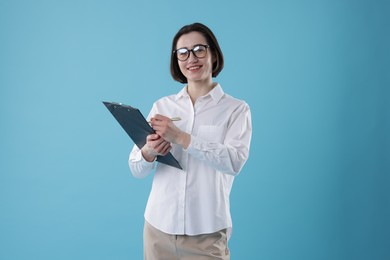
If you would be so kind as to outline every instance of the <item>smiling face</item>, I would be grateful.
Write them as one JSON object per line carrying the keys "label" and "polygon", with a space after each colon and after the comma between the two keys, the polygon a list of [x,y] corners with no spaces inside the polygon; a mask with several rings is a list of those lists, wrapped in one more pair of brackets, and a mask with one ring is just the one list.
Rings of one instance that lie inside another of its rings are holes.
{"label": "smiling face", "polygon": [[[209,48],[207,48],[207,55],[203,58],[197,58],[191,51],[187,60],[183,61],[178,60],[179,67],[182,73],[187,79],[189,85],[196,84],[202,84],[209,85],[212,81],[212,76],[213,58],[211,52]],[[208,45],[208,44],[204,36],[198,32],[194,31],[183,35],[177,40],[176,49],[185,48],[189,50],[193,49],[196,45]]]}

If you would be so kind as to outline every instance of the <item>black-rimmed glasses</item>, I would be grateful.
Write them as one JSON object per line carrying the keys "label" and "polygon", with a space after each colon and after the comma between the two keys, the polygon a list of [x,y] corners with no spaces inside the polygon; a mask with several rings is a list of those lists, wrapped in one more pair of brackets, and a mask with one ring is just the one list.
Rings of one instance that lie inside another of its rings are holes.
{"label": "black-rimmed glasses", "polygon": [[185,61],[189,58],[190,54],[191,51],[195,57],[199,58],[203,58],[206,56],[207,52],[207,48],[209,48],[209,46],[207,45],[200,44],[195,46],[192,49],[182,48],[175,50],[174,53],[175,53],[178,60],[181,61]]}

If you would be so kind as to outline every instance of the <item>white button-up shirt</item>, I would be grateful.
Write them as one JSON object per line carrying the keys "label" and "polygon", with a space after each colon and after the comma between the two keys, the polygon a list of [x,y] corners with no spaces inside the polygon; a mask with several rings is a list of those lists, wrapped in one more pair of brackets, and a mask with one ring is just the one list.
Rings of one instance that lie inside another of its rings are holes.
{"label": "white button-up shirt", "polygon": [[191,135],[191,140],[187,149],[183,149],[181,146],[173,144],[171,152],[183,168],[182,170],[156,162],[146,162],[140,151],[135,145],[130,154],[129,165],[132,173],[135,177],[140,178],[147,176],[155,170],[152,186],[145,213],[145,219],[156,228],[168,234],[178,234],[194,235],[212,233],[227,228],[229,235],[232,225],[229,197],[234,178],[240,171],[248,158],[252,130],[250,109],[247,103],[232,97],[224,93],[219,83],[206,95],[198,98],[193,106],[185,86],[178,94],[165,97],[155,102],[148,116],[148,120],[157,113],[169,117],[181,117],[180,121],[174,122],[177,127]]}

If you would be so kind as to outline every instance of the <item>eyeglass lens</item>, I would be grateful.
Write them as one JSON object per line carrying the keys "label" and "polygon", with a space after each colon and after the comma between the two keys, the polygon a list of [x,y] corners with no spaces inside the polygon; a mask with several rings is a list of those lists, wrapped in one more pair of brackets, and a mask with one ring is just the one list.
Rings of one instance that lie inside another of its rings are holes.
{"label": "eyeglass lens", "polygon": [[198,58],[204,58],[206,55],[207,51],[207,47],[203,45],[196,45],[192,50],[186,49],[188,48],[182,48],[177,50],[176,53],[178,60],[183,61],[187,60],[189,58],[190,54],[191,51],[192,51],[194,55]]}

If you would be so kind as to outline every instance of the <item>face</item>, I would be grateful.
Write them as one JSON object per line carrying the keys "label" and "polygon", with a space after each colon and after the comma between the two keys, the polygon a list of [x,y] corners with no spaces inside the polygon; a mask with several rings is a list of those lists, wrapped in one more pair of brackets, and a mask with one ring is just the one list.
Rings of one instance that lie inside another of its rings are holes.
{"label": "face", "polygon": [[[209,84],[212,80],[212,72],[213,58],[209,47],[206,50],[206,56],[202,58],[196,57],[191,51],[187,60],[183,61],[178,60],[178,64],[180,69],[182,73],[187,79],[189,84],[194,83],[200,83]],[[176,45],[176,49],[185,48],[189,50],[193,49],[196,45],[208,45],[208,44],[205,38],[201,33],[195,31],[183,35],[179,38]]]}

